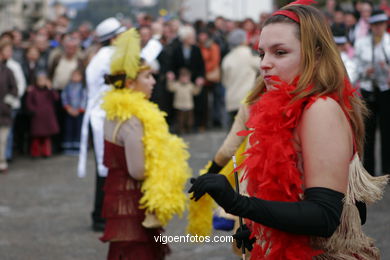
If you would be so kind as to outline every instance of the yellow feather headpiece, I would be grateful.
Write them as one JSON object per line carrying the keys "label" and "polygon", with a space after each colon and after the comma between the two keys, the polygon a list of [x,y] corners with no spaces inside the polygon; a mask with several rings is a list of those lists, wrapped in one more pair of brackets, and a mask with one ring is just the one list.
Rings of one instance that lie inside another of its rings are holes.
{"label": "yellow feather headpiece", "polygon": [[140,42],[140,38],[139,34],[135,28],[132,28],[123,33],[114,41],[115,51],[112,57],[110,70],[112,75],[122,74],[126,74],[127,78],[135,79],[139,71],[140,67],[140,53],[141,49]]}

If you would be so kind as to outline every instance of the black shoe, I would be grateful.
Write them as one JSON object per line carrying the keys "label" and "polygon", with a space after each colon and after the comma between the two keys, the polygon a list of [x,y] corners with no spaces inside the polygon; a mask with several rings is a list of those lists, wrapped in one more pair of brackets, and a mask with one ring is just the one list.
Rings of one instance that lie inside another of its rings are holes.
{"label": "black shoe", "polygon": [[92,230],[96,232],[103,232],[105,228],[105,223],[101,222],[96,222],[92,224]]}

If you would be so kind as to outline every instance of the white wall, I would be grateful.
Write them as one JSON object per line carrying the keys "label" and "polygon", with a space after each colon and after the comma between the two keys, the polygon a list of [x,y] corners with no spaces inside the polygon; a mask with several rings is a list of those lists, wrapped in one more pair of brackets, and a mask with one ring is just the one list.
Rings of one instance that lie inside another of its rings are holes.
{"label": "white wall", "polygon": [[226,18],[234,20],[242,20],[249,17],[253,19],[257,22],[259,18],[260,12],[271,12],[273,7],[273,0],[184,0],[183,4],[185,8],[183,15],[185,19],[191,22],[197,19],[208,20],[212,20],[216,17],[220,15]]}

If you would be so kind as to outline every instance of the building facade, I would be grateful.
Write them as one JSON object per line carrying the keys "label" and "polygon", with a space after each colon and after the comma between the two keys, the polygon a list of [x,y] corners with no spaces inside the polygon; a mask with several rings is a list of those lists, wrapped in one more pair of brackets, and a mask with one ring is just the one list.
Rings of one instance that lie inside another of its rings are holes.
{"label": "building facade", "polygon": [[48,16],[49,12],[49,0],[0,0],[0,32],[16,28],[23,30],[30,29],[39,21],[44,18]]}

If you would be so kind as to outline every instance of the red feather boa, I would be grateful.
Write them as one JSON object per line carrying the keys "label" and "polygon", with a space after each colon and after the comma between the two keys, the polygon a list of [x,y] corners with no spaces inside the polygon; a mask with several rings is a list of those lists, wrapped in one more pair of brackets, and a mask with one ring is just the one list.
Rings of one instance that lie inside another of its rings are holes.
{"label": "red feather boa", "polygon": [[[251,130],[239,132],[238,135],[249,135],[250,148],[246,152],[247,157],[239,168],[246,168],[246,176],[248,183],[248,195],[267,200],[292,202],[301,201],[300,196],[303,192],[303,176],[297,166],[298,156],[292,142],[293,136],[293,131],[297,126],[301,118],[303,111],[317,100],[319,96],[311,96],[291,102],[293,97],[291,93],[296,87],[297,78],[292,85],[282,82],[276,76],[273,80],[280,83],[274,86],[275,90],[265,92],[261,97],[250,109],[250,117],[246,125]],[[251,221],[252,234],[262,245],[256,243],[251,254],[251,259],[258,260],[309,260],[323,252],[310,247],[310,236],[296,235],[267,227]],[[353,109],[349,99],[357,92],[345,77],[341,98],[335,93],[325,96],[321,98],[331,97],[341,104],[343,109],[347,116],[346,110]],[[307,89],[312,89],[309,85]]]}
{"label": "red feather boa", "polygon": [[[304,98],[291,103],[293,97],[290,93],[296,86],[280,83],[275,90],[265,92],[258,101],[250,109],[250,117],[247,123],[247,127],[252,130],[239,132],[239,135],[249,135],[250,148],[246,151],[247,157],[241,166],[246,168],[247,172],[245,178],[248,178],[248,195],[267,200],[293,202],[301,200],[299,196],[303,193],[303,184],[302,175],[297,166],[297,154],[292,144],[293,131],[297,126],[304,109],[310,103],[314,102],[315,98]],[[323,251],[311,249],[309,236],[291,234],[252,222],[252,236],[256,236],[257,241],[265,242],[263,246],[256,242],[250,259],[291,260],[311,260],[313,256],[319,255]]]}

